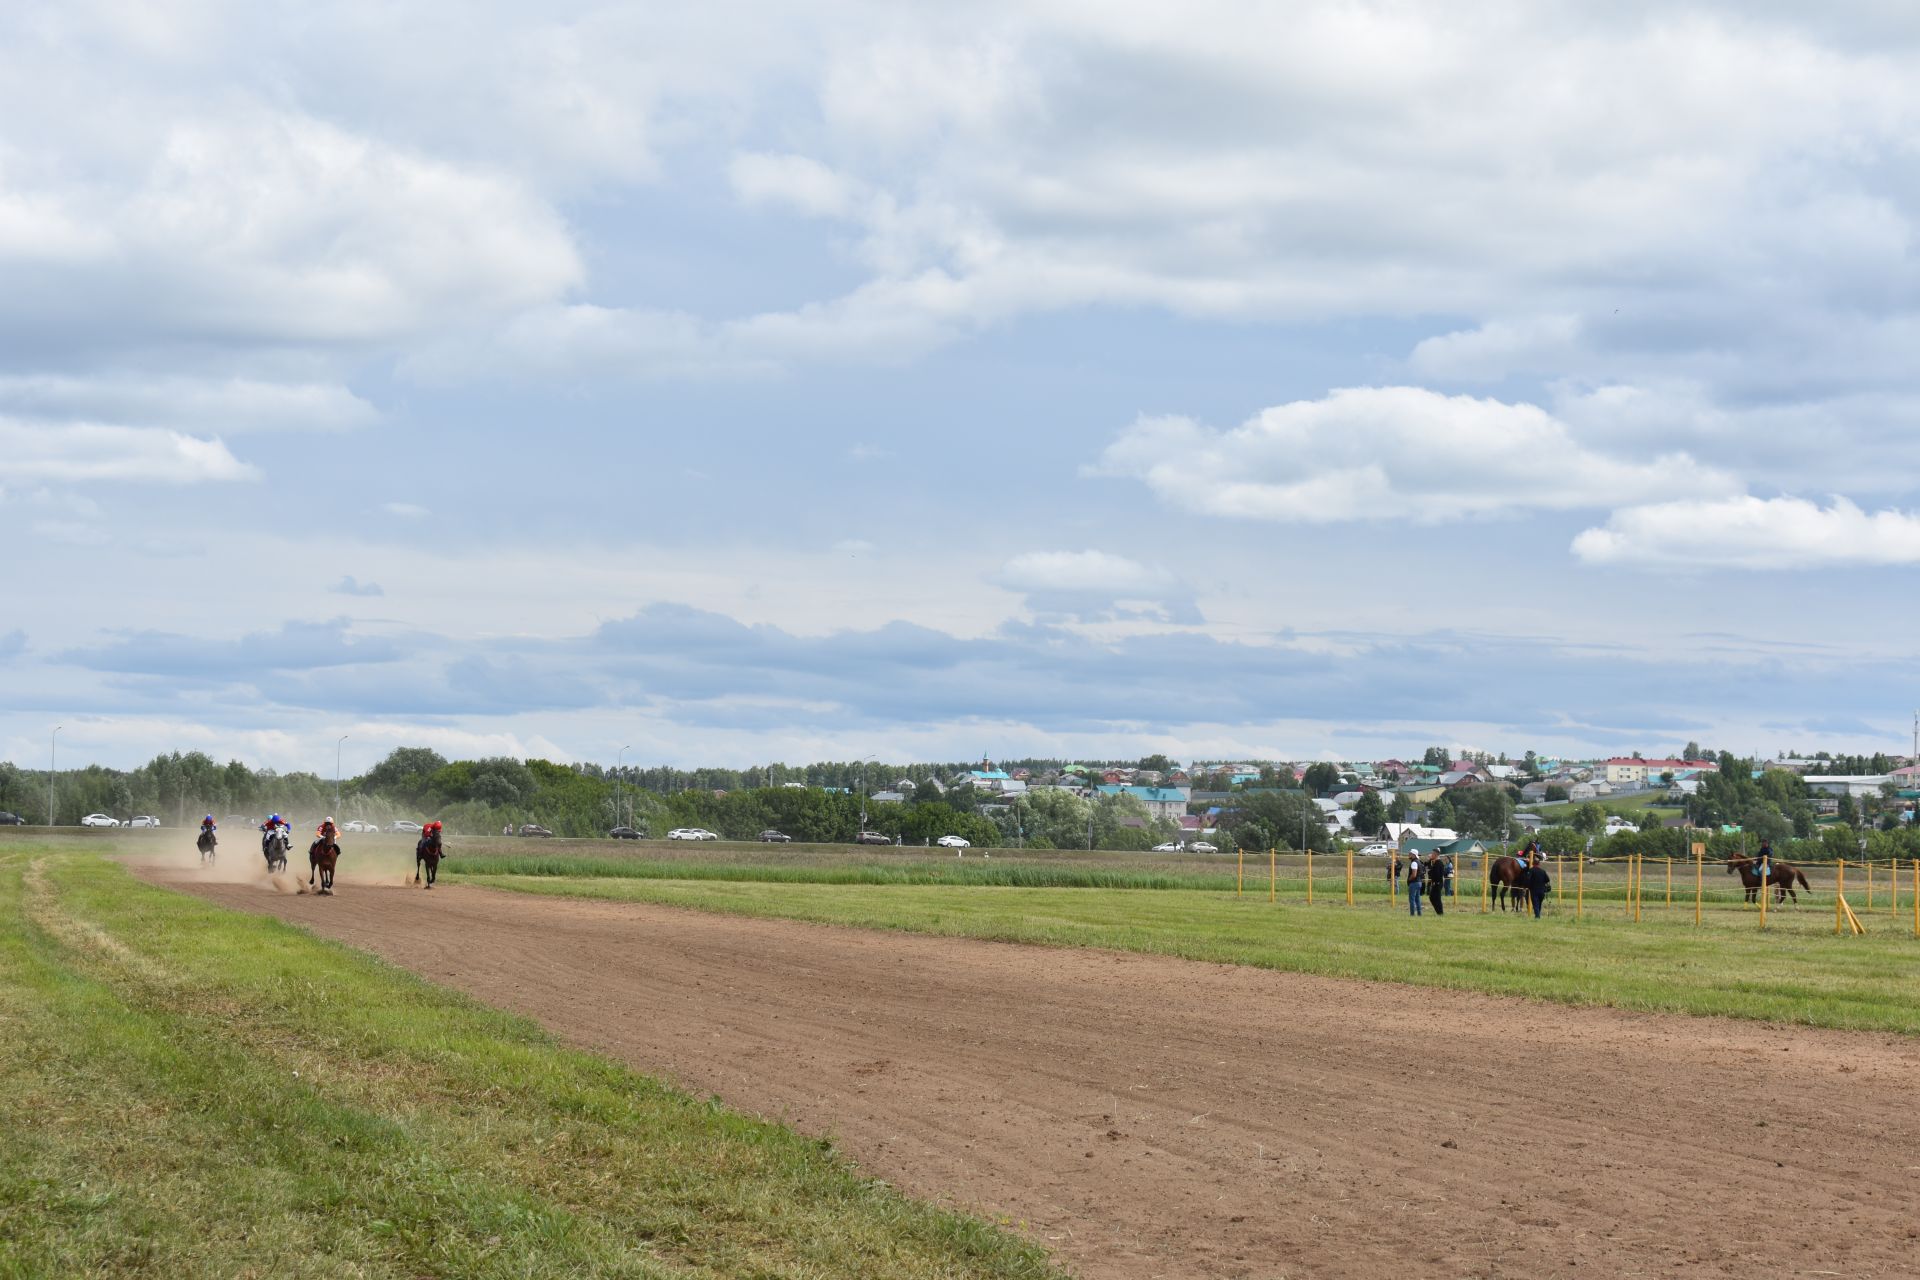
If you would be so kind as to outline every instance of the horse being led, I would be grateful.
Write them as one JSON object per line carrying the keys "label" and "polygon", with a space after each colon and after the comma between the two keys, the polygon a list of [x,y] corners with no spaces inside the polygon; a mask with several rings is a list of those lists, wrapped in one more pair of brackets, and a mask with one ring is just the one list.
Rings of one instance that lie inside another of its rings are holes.
{"label": "horse being led", "polygon": [[317,887],[319,895],[332,895],[336,865],[340,850],[336,841],[326,837],[322,837],[315,840],[310,847],[310,875],[309,888]]}
{"label": "horse being led", "polygon": [[291,840],[287,831],[282,828],[276,828],[263,837],[263,853],[269,874],[286,871],[288,865]]}
{"label": "horse being led", "polygon": [[1503,910],[1511,910],[1523,913],[1527,912],[1526,865],[1522,859],[1510,856],[1503,856],[1493,860],[1489,867],[1488,877],[1495,903]]}
{"label": "horse being led", "polygon": [[422,884],[421,874],[424,867],[424,887],[431,890],[437,878],[437,869],[441,858],[445,856],[442,844],[442,825],[437,821],[426,823],[421,837],[416,846],[416,884]]}
{"label": "horse being led", "polygon": [[[1772,859],[1765,882],[1774,887],[1775,904],[1783,904],[1790,894],[1797,905],[1798,899],[1794,884],[1811,892],[1810,887],[1803,873],[1791,864]],[[1747,857],[1730,856],[1727,861],[1727,873],[1740,875],[1745,891],[1745,902],[1755,903],[1763,880],[1758,869],[1759,859]]]}

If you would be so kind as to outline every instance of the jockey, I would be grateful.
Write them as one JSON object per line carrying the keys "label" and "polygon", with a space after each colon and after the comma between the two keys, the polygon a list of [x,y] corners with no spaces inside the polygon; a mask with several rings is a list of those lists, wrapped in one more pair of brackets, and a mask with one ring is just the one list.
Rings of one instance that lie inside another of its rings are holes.
{"label": "jockey", "polygon": [[212,833],[218,828],[213,815],[209,814],[202,819],[201,830],[204,833]]}
{"label": "jockey", "polygon": [[1772,852],[1769,840],[1763,838],[1756,856],[1753,860],[1753,869],[1764,879],[1771,870]]}
{"label": "jockey", "polygon": [[320,842],[337,845],[338,829],[331,816],[327,816],[316,830]]}

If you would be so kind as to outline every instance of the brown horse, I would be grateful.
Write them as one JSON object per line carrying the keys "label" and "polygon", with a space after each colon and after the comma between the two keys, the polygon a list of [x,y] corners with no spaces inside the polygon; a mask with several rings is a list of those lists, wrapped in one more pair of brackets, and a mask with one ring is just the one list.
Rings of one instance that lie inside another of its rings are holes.
{"label": "brown horse", "polygon": [[1491,861],[1488,875],[1489,883],[1493,889],[1494,900],[1501,910],[1513,910],[1524,914],[1528,909],[1526,881],[1527,870],[1523,859],[1511,856],[1502,856]]}
{"label": "brown horse", "polygon": [[322,895],[332,895],[336,863],[340,852],[337,842],[317,838],[310,847],[310,875],[309,888],[314,888],[317,879],[318,885],[317,892]]}
{"label": "brown horse", "polygon": [[[1790,894],[1797,905],[1798,899],[1794,887],[1796,880],[1799,887],[1812,892],[1804,874],[1792,865],[1775,859],[1771,861],[1766,883],[1773,885],[1776,904],[1783,904]],[[1733,874],[1737,871],[1741,878],[1745,889],[1745,901],[1755,904],[1762,882],[1761,876],[1757,869],[1759,862],[1757,858],[1730,856],[1727,861],[1727,874]]]}
{"label": "brown horse", "polygon": [[437,868],[444,853],[441,841],[437,834],[430,837],[424,837],[416,844],[416,869],[415,884],[422,884],[421,873],[423,866],[425,875],[424,885],[425,889],[431,889],[437,878]]}

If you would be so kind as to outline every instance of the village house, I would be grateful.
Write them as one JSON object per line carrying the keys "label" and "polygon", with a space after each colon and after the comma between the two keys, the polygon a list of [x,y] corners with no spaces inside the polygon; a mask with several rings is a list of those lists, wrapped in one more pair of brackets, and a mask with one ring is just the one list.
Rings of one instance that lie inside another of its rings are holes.
{"label": "village house", "polygon": [[1184,816],[1192,793],[1186,788],[1149,787],[1112,784],[1104,784],[1096,789],[1103,795],[1128,794],[1141,801],[1148,809],[1150,816],[1177,821]]}

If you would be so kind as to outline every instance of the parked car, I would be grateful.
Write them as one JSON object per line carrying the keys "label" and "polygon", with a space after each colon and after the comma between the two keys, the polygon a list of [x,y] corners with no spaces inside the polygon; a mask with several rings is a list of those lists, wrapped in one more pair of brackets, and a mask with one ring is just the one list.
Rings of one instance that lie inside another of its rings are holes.
{"label": "parked car", "polygon": [[541,825],[528,823],[521,826],[517,832],[521,837],[551,837],[555,833]]}
{"label": "parked car", "polygon": [[389,824],[387,829],[390,833],[419,834],[422,830],[422,824],[409,820],[395,820]]}
{"label": "parked car", "polygon": [[0,825],[27,825],[26,820],[18,815],[8,811],[0,811]]}
{"label": "parked car", "polygon": [[348,833],[377,833],[381,830],[378,823],[356,819],[347,821],[342,827],[342,831]]}
{"label": "parked car", "polygon": [[150,815],[140,815],[132,818],[125,825],[131,828],[137,828],[158,829],[162,824],[157,817]]}
{"label": "parked car", "polygon": [[700,828],[682,828],[673,830],[668,833],[668,840],[716,840],[720,838],[716,833]]}
{"label": "parked car", "polygon": [[1204,841],[1193,841],[1186,846],[1187,851],[1201,853],[1215,853],[1219,850],[1214,844]]}
{"label": "parked car", "polygon": [[609,838],[636,840],[643,838],[643,833],[633,827],[622,825],[612,829],[608,832]]}
{"label": "parked car", "polygon": [[97,813],[85,815],[81,820],[81,825],[85,827],[95,827],[114,828],[120,825],[117,820],[108,815]]}
{"label": "parked car", "polygon": [[1178,852],[1182,851],[1183,847],[1180,843],[1169,842],[1160,844],[1153,847],[1151,851],[1159,853],[1165,853]]}
{"label": "parked car", "polygon": [[892,837],[874,831],[861,831],[856,836],[854,842],[859,844],[870,845],[893,845]]}
{"label": "parked car", "polygon": [[970,847],[970,842],[964,838],[953,835],[947,835],[939,838],[936,842],[938,846],[957,849]]}
{"label": "parked car", "polygon": [[775,829],[767,829],[760,832],[757,838],[760,842],[777,843],[786,843],[791,842],[791,837]]}
{"label": "parked car", "polygon": [[1357,851],[1360,856],[1376,857],[1386,857],[1392,855],[1395,849],[1393,844],[1384,841],[1368,843]]}

